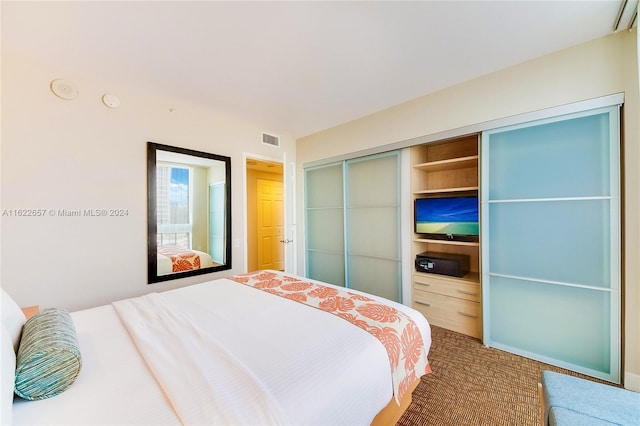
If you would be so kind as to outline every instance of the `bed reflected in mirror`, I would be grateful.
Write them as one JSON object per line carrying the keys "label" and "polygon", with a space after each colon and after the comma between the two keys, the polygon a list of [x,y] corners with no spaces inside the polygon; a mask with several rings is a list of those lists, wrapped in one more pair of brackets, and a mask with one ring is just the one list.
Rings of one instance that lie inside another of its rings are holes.
{"label": "bed reflected in mirror", "polygon": [[230,157],[148,142],[147,158],[148,164],[148,282],[153,283],[223,270],[231,269],[231,216]]}

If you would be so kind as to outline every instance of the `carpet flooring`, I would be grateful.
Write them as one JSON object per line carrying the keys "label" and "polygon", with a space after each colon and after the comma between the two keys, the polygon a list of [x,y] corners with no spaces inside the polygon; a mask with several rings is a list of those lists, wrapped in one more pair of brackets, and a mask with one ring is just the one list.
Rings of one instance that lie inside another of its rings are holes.
{"label": "carpet flooring", "polygon": [[403,426],[440,425],[534,426],[540,424],[538,391],[537,386],[543,370],[557,371],[580,377],[585,376],[499,350],[485,347],[477,339],[438,327],[432,326],[432,345],[429,356],[432,373],[423,377],[413,394],[412,403],[396,425]]}

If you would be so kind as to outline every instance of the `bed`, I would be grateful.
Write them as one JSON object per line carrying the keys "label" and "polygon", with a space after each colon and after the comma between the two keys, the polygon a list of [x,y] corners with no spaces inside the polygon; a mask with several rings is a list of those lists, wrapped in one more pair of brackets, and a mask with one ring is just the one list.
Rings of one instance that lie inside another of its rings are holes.
{"label": "bed", "polygon": [[179,272],[218,266],[220,265],[213,261],[212,257],[207,253],[196,250],[190,250],[175,246],[158,246],[157,263],[157,276]]}
{"label": "bed", "polygon": [[[12,405],[11,420],[15,425],[38,424],[91,425],[146,424],[162,425],[185,424],[303,424],[359,425],[395,423],[410,401],[412,392],[422,375],[430,371],[427,356],[431,341],[429,324],[421,314],[403,305],[353,290],[273,271],[258,271],[116,302],[112,304],[71,313],[82,358],[80,373],[67,389],[54,397],[32,401],[16,397]],[[5,333],[5,316],[3,312],[3,340]],[[7,402],[3,387],[3,406]]]}

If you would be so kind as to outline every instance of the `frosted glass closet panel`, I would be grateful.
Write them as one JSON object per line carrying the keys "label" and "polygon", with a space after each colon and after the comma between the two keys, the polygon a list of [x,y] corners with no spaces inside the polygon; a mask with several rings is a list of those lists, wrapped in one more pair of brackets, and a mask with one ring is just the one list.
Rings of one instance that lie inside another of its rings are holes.
{"label": "frosted glass closet panel", "polygon": [[399,151],[352,159],[337,163],[305,169],[306,271],[307,277],[360,290],[396,301],[401,301],[400,234],[400,196]]}
{"label": "frosted glass closet panel", "polygon": [[305,169],[305,176],[306,270],[307,277],[338,285],[345,286],[344,229],[344,219],[343,164],[342,162],[314,168]]}
{"label": "frosted glass closet panel", "polygon": [[348,287],[384,297],[396,301],[401,301],[400,287],[399,224],[400,195],[399,190],[399,152],[396,151],[347,161],[345,170],[346,186],[346,210],[347,282]]}
{"label": "frosted glass closet panel", "polygon": [[525,354],[537,354],[536,358],[556,360],[588,370],[610,372],[612,352],[609,345],[611,325],[611,293],[585,288],[558,285],[494,276],[491,283],[490,305],[491,339],[497,344],[489,345],[499,347],[498,343],[517,349]]}
{"label": "frosted glass closet panel", "polygon": [[491,273],[513,276],[517,275],[540,280],[549,280],[607,288],[611,285],[610,199],[577,199],[572,201],[518,202],[490,203],[488,217],[490,230],[489,259],[489,266]]}
{"label": "frosted glass closet panel", "polygon": [[487,132],[482,136],[482,213],[483,241],[482,250],[484,334],[485,344],[604,379],[619,382],[620,333],[619,116],[616,106]]}
{"label": "frosted glass closet panel", "polygon": [[592,196],[610,196],[610,155],[609,136],[610,130],[609,115],[605,113],[510,130],[497,133],[488,132],[490,140],[491,155],[488,159],[489,182],[488,195],[491,200],[525,199]]}
{"label": "frosted glass closet panel", "polygon": [[225,254],[225,213],[222,207],[225,206],[224,201],[226,193],[226,188],[224,183],[220,183],[209,186],[209,210],[210,214],[209,219],[209,252],[214,262],[222,264],[226,263]]}

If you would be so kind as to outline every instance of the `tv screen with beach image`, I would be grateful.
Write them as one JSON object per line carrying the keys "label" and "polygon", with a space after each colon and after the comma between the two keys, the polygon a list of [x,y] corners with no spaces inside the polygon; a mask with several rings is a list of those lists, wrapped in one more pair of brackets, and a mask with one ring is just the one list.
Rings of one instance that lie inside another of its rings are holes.
{"label": "tv screen with beach image", "polygon": [[446,197],[442,198],[426,198],[416,199],[415,204],[415,232],[419,234],[440,234],[463,235],[479,235],[478,210],[478,201],[477,197]]}

